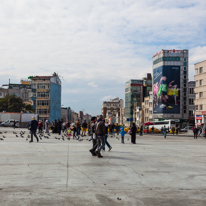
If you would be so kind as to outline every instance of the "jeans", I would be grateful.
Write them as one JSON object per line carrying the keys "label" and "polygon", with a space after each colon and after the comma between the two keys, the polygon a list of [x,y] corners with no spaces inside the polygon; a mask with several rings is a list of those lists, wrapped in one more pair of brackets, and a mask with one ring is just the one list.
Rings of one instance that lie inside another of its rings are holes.
{"label": "jeans", "polygon": [[80,135],[80,127],[77,127],[77,135]]}
{"label": "jeans", "polygon": [[38,143],[38,140],[39,142],[38,138],[36,134],[36,130],[31,130],[31,142],[33,142],[33,134],[36,138]]}
{"label": "jeans", "polygon": [[101,148],[102,150],[105,146],[105,136],[97,136],[97,150],[100,154]]}
{"label": "jeans", "polygon": [[124,140],[124,136],[121,136],[122,142],[123,144]]}
{"label": "jeans", "polygon": [[[109,149],[111,147],[107,140],[108,136],[108,134],[105,134],[105,142]],[[105,149],[105,145],[103,149],[104,151]]]}

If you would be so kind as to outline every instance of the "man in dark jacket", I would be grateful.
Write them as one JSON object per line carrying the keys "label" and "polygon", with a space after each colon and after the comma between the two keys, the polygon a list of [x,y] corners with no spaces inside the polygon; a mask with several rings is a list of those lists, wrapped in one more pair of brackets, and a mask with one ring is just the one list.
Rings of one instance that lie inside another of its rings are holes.
{"label": "man in dark jacket", "polygon": [[99,158],[103,157],[100,152],[102,148],[103,149],[105,145],[105,126],[102,115],[100,115],[100,117],[96,123],[95,124],[95,132],[97,136],[97,149],[96,153],[98,158]]}
{"label": "man in dark jacket", "polygon": [[195,126],[193,130],[194,135],[194,139],[197,139],[198,130]]}
{"label": "man in dark jacket", "polygon": [[39,142],[38,138],[36,134],[36,131],[38,127],[38,121],[34,119],[36,118],[34,117],[32,117],[32,120],[30,124],[31,128],[30,131],[31,129],[31,139],[30,143],[33,142],[33,134],[36,138],[37,140],[37,142]]}
{"label": "man in dark jacket", "polygon": [[86,120],[84,120],[84,123],[82,125],[83,131],[82,132],[82,136],[86,136],[86,132],[87,126]]}
{"label": "man in dark jacket", "polygon": [[95,123],[97,119],[96,117],[92,117],[91,121],[92,123],[91,122],[90,134],[92,137],[92,139],[93,145],[91,150],[88,150],[91,152],[92,156],[97,156],[95,152],[95,151],[97,147],[97,140],[95,132]]}
{"label": "man in dark jacket", "polygon": [[57,128],[59,135],[61,135],[62,123],[59,118],[58,120],[57,124]]}

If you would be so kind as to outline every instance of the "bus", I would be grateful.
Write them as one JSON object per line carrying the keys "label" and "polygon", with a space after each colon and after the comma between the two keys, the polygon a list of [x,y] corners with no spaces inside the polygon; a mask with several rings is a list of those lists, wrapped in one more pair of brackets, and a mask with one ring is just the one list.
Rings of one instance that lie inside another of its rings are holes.
{"label": "bus", "polygon": [[161,128],[165,126],[168,130],[168,127],[170,132],[170,129],[176,126],[176,125],[175,121],[170,119],[171,120],[156,121],[150,123],[153,123],[153,125],[144,125],[144,129],[146,130],[150,130],[150,128],[154,127],[155,130],[161,130]]}

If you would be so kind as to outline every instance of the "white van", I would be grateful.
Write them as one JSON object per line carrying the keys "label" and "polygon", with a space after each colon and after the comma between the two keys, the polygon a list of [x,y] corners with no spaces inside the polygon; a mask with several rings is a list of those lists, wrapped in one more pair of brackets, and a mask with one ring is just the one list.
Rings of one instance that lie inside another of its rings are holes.
{"label": "white van", "polygon": [[[12,127],[14,122],[14,119],[9,119],[11,120],[7,120],[4,122],[2,122],[1,126],[8,127]],[[16,121],[15,119],[16,125],[14,126],[19,127],[19,121],[17,120]]]}

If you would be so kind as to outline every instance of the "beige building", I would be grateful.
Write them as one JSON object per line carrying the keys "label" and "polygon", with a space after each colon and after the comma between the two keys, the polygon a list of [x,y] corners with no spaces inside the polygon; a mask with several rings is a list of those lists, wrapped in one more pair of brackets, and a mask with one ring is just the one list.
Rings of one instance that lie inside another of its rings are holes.
{"label": "beige building", "polygon": [[104,101],[102,104],[102,114],[106,121],[114,123],[120,123],[121,116],[120,115],[120,109],[122,109],[124,105],[124,101],[122,99],[116,98],[114,99],[110,99],[110,101]]}
{"label": "beige building", "polygon": [[195,101],[195,124],[198,126],[202,124],[205,125],[206,123],[206,60],[203,61],[198,63],[197,63],[193,66],[195,66],[195,74],[194,78],[195,82],[195,88],[194,90],[196,98]]}

